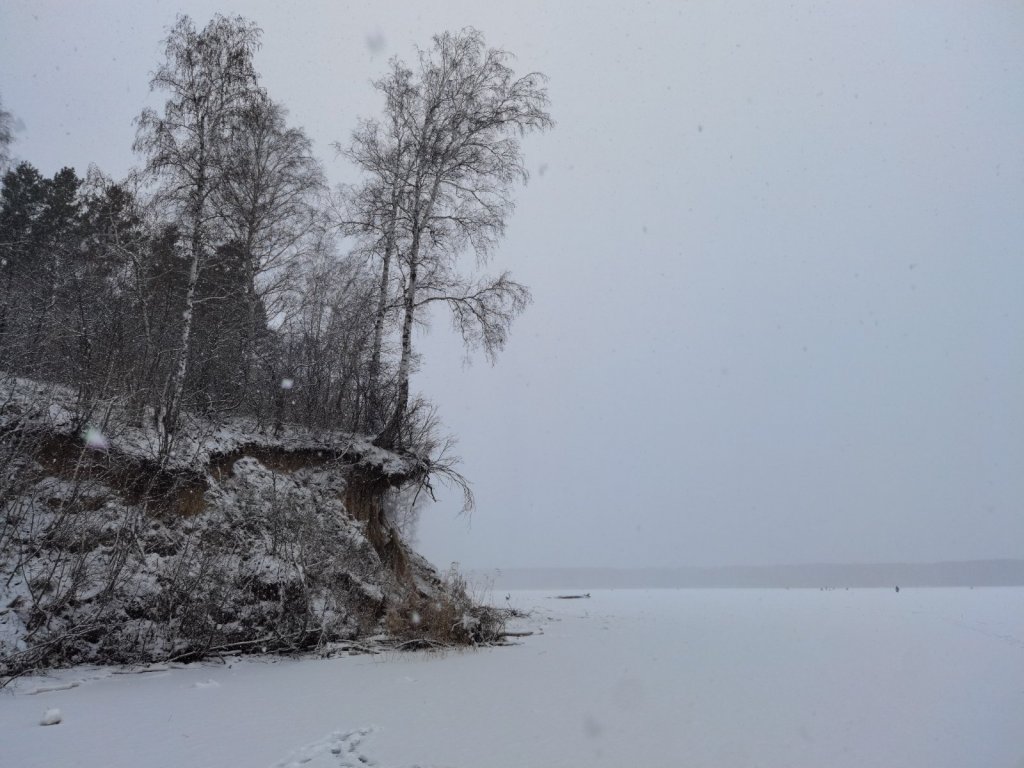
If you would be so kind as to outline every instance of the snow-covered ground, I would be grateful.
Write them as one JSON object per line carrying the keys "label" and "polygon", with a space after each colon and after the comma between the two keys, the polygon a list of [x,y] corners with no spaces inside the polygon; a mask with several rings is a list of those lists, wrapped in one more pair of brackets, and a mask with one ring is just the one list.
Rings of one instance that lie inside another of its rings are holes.
{"label": "snow-covered ground", "polygon": [[[492,768],[761,766],[1024,767],[1024,588],[905,590],[703,590],[601,591],[584,600],[551,600],[552,593],[515,592],[508,602],[535,612],[516,627],[537,632],[516,646],[468,652],[351,657],[328,660],[238,660],[137,673],[80,668],[53,675],[20,679],[0,693],[0,766],[84,766],[105,768],[327,766]],[[39,722],[55,708],[62,722],[44,727]]]}

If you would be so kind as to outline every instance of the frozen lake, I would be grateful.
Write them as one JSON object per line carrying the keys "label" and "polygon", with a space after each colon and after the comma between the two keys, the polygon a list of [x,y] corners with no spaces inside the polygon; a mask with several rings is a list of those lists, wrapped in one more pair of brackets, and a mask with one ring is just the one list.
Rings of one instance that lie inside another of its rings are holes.
{"label": "frozen lake", "polygon": [[[509,604],[534,611],[515,628],[537,632],[517,646],[470,652],[351,657],[331,660],[253,660],[204,664],[138,674],[79,668],[45,678],[24,678],[0,693],[0,766],[171,767],[347,766],[485,768],[767,766],[1024,767],[1024,588],[906,590],[699,590],[601,591],[584,600],[558,600],[543,592],[511,592]],[[44,728],[38,722],[50,708],[60,708],[64,722]]]}

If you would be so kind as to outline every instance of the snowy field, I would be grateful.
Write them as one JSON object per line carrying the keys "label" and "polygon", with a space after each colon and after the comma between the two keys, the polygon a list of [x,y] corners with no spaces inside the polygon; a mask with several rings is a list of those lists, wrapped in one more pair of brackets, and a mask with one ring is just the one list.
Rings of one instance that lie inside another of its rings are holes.
{"label": "snowy field", "polygon": [[[100,768],[349,766],[487,768],[750,766],[973,768],[1024,766],[1024,588],[911,590],[683,590],[594,592],[588,600],[556,600],[541,592],[512,592],[510,604],[534,612],[515,627],[536,632],[513,647],[467,652],[352,657],[329,660],[238,660],[135,673],[117,669],[71,669],[46,678],[23,678],[0,692],[0,764],[5,768],[84,766]],[[39,723],[50,709],[59,709],[63,722],[45,728]]]}

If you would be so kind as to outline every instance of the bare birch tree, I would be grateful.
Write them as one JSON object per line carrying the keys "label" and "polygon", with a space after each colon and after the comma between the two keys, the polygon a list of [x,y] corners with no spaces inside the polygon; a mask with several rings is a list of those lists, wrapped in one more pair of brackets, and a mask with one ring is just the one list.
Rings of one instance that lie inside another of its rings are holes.
{"label": "bare birch tree", "polygon": [[321,167],[313,155],[311,142],[302,129],[287,127],[285,109],[260,92],[241,111],[238,122],[230,136],[228,150],[231,160],[217,194],[217,204],[222,215],[227,237],[241,250],[244,262],[247,300],[251,312],[259,299],[271,314],[276,313],[275,298],[293,284],[302,251],[314,247],[318,233],[324,228],[318,196],[326,188]]}
{"label": "bare birch tree", "polygon": [[238,373],[242,391],[258,398],[261,388],[252,386],[254,379],[282,380],[280,367],[267,348],[267,321],[282,318],[287,300],[296,292],[303,257],[318,247],[325,231],[320,197],[325,188],[321,166],[313,155],[311,142],[302,129],[289,127],[286,122],[287,111],[264,94],[257,95],[244,107],[228,142],[231,161],[217,195],[217,205],[223,217],[226,238],[235,246],[243,273],[245,324],[241,330]]}
{"label": "bare birch tree", "polygon": [[188,239],[189,271],[183,309],[180,341],[173,353],[173,366],[165,385],[157,417],[162,457],[168,456],[180,412],[191,346],[197,286],[202,268],[212,254],[219,214],[213,201],[223,185],[229,158],[230,137],[244,110],[261,92],[252,59],[260,41],[260,29],[242,17],[229,18],[218,15],[200,32],[188,16],[180,16],[165,42],[166,59],[151,79],[150,88],[168,94],[162,116],[152,109],[145,109],[137,120],[138,129],[134,148],[146,157],[146,171],[161,184],[159,195],[173,211]]}
{"label": "bare birch tree", "polygon": [[412,72],[399,61],[392,60],[390,73],[373,84],[386,95],[385,120],[362,120],[347,148],[336,143],[337,149],[368,174],[360,185],[345,190],[342,228],[345,233],[362,238],[364,252],[379,259],[379,278],[374,315],[374,329],[368,372],[368,389],[363,428],[377,432],[383,423],[380,375],[385,326],[396,307],[392,300],[394,276],[393,265],[404,232],[398,227],[402,204],[412,170],[414,142],[413,126],[404,119],[416,92],[412,84]]}
{"label": "bare birch tree", "polygon": [[[428,304],[442,302],[452,310],[454,323],[469,346],[481,346],[490,357],[503,347],[511,321],[530,302],[529,290],[504,273],[496,279],[466,276],[460,268],[459,256],[472,249],[479,263],[485,263],[504,233],[505,223],[515,206],[511,194],[514,183],[527,180],[519,138],[528,132],[552,127],[544,76],[536,72],[517,77],[509,65],[510,53],[487,47],[481,32],[471,29],[435,36],[431,49],[420,51],[416,72],[395,61],[389,75],[374,85],[386,95],[385,118],[369,133],[385,151],[365,152],[378,144],[362,139],[358,130],[349,155],[368,175],[361,209],[380,213],[364,219],[376,225],[363,231],[384,233],[379,252],[397,260],[401,275],[401,294],[397,302],[401,319],[401,354],[398,367],[396,404],[376,443],[388,447],[399,445],[409,402],[409,379],[413,363],[412,332]],[[387,280],[381,280],[382,295],[387,291]],[[387,233],[392,223],[396,231],[392,238]]]}

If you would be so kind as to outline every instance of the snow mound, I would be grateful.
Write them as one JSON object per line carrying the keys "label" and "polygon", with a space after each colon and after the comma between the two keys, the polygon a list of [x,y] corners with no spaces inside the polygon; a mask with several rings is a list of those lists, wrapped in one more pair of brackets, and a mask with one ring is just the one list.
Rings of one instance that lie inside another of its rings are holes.
{"label": "snow mound", "polygon": [[55,725],[61,723],[63,719],[61,711],[59,708],[49,708],[44,714],[39,724],[43,726]]}

